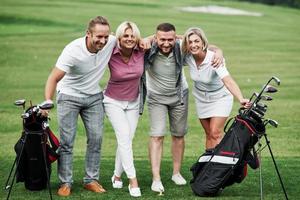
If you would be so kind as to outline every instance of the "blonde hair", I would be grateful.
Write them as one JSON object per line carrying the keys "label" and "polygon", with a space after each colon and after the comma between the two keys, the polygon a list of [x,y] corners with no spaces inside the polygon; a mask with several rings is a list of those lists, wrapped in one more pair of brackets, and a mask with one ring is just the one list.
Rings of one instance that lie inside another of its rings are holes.
{"label": "blonde hair", "polygon": [[188,40],[190,36],[194,34],[198,36],[199,36],[202,41],[203,45],[203,51],[206,51],[208,47],[208,42],[207,37],[206,37],[204,32],[201,28],[195,27],[190,27],[185,33],[183,37],[182,46],[182,50],[184,55],[188,54],[189,53],[188,48]]}
{"label": "blonde hair", "polygon": [[136,39],[137,45],[138,43],[141,39],[141,35],[139,30],[136,24],[132,22],[128,21],[125,21],[121,23],[116,30],[116,37],[118,40],[118,42],[120,38],[123,37],[124,34],[127,29],[131,29],[133,33],[133,35]]}

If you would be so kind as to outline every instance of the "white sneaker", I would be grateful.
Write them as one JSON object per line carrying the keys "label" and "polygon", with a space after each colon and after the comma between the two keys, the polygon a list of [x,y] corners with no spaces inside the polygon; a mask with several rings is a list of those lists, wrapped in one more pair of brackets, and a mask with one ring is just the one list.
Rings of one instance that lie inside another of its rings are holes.
{"label": "white sneaker", "polygon": [[131,188],[129,184],[128,188],[129,192],[132,197],[140,197],[141,196],[141,192],[139,187]]}
{"label": "white sneaker", "polygon": [[111,179],[112,183],[112,187],[116,189],[121,189],[123,186],[123,182],[121,181],[115,180],[115,175],[113,175]]}
{"label": "white sneaker", "polygon": [[172,175],[172,178],[171,178],[173,182],[177,185],[185,185],[187,183],[185,179],[184,179],[180,173]]}
{"label": "white sneaker", "polygon": [[164,192],[164,186],[163,186],[161,181],[160,180],[158,181],[153,180],[151,187],[151,190],[157,192]]}

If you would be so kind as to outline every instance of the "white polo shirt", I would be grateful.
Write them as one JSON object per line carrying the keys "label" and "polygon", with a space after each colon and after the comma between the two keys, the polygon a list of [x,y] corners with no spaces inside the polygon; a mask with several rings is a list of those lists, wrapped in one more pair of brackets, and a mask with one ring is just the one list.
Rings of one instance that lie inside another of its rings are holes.
{"label": "white polo shirt", "polygon": [[225,59],[223,62],[223,66],[217,67],[219,68],[214,68],[211,64],[213,58],[215,53],[209,50],[208,50],[205,57],[204,61],[200,64],[199,69],[198,68],[194,59],[192,55],[190,54],[186,57],[185,61],[189,68],[191,78],[194,82],[194,83],[197,87],[198,88],[203,91],[212,91],[217,90],[223,87],[225,85],[222,81],[222,79],[226,76],[230,74],[225,66]]}
{"label": "white polo shirt", "polygon": [[113,49],[116,44],[116,39],[114,36],[110,35],[107,43],[101,51],[94,53],[89,52],[86,46],[86,37],[79,38],[73,41],[66,46],[59,57],[56,63],[56,67],[65,72],[66,72],[65,76],[58,82],[57,88],[57,92],[73,96],[80,97],[87,97],[101,92],[102,90],[100,87],[99,83],[105,71],[107,65],[111,56]]}

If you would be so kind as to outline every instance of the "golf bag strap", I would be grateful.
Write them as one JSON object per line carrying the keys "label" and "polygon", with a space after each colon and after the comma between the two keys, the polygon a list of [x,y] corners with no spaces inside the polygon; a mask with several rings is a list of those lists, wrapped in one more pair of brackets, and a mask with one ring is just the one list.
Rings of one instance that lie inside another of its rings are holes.
{"label": "golf bag strap", "polygon": [[60,143],[58,139],[50,129],[48,128],[47,130],[48,136],[51,146],[54,151],[56,151],[60,145]]}
{"label": "golf bag strap", "polygon": [[227,122],[224,128],[224,130],[225,134],[228,130],[227,129],[228,125],[232,120],[233,119],[235,118],[233,117],[231,117]]}

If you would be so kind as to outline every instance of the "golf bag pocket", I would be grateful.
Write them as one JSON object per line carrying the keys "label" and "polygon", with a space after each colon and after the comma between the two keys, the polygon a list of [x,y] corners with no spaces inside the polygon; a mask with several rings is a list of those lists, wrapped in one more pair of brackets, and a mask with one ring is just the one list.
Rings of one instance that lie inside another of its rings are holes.
{"label": "golf bag pocket", "polygon": [[[47,177],[46,168],[47,167],[48,172],[50,176],[51,171],[51,167],[50,162],[46,159],[44,157],[45,140],[42,132],[39,134],[35,134],[27,134],[22,136],[15,146],[15,150],[17,155],[17,157],[21,157],[18,164],[17,173],[17,182],[24,182],[25,188],[29,190],[41,190],[46,188],[49,177]],[[21,151],[23,144],[23,150],[21,154]]]}
{"label": "golf bag pocket", "polygon": [[193,174],[193,178],[190,183],[193,191],[196,195],[201,196],[217,196],[221,192],[223,184],[233,173],[233,166],[238,162],[238,158],[223,156],[216,156],[212,154],[210,155],[206,154],[201,155],[197,163],[195,163],[191,169]]}

